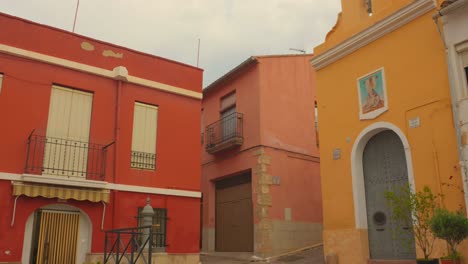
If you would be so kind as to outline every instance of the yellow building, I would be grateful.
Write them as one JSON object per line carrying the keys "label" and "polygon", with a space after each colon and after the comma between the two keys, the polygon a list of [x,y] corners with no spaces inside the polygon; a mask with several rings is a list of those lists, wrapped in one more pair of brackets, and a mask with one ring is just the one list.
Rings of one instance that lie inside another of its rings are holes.
{"label": "yellow building", "polygon": [[[314,49],[315,56],[311,61],[317,72],[316,78],[318,90],[318,112],[320,116],[320,147],[324,226],[323,234],[325,255],[331,260],[336,257],[339,263],[365,263],[379,259],[413,259],[421,254],[413,247],[408,247],[393,235],[395,227],[390,220],[390,212],[383,193],[409,183],[418,191],[427,184],[435,193],[445,194],[442,203],[451,210],[466,208],[462,190],[462,177],[458,154],[445,52],[442,39],[432,18],[443,1],[423,0],[342,0],[342,11],[335,26],[326,37],[326,41]],[[445,247],[439,243],[432,257],[438,257],[446,253]],[[468,264],[468,247],[466,242],[459,250]]]}

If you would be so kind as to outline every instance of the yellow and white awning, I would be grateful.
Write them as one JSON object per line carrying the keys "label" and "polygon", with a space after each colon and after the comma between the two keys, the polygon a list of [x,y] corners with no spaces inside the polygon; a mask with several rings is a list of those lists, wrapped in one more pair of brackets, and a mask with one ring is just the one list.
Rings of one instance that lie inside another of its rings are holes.
{"label": "yellow and white awning", "polygon": [[70,188],[58,186],[31,184],[20,182],[13,182],[13,195],[16,196],[24,195],[30,197],[39,197],[65,199],[72,199],[80,201],[103,202],[108,203],[109,201],[110,191],[106,189],[99,189],[101,190],[82,188]]}

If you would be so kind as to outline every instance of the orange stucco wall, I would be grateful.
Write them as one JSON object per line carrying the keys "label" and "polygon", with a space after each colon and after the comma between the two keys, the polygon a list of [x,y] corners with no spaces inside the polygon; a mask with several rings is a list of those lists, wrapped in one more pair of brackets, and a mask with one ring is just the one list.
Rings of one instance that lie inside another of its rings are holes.
{"label": "orange stucco wall", "polygon": [[[351,151],[359,134],[367,127],[378,122],[385,122],[393,124],[401,130],[404,137],[408,140],[416,190],[420,190],[425,185],[430,186],[434,192],[445,194],[442,204],[454,210],[463,205],[463,197],[460,191],[461,181],[453,122],[445,55],[442,41],[431,17],[434,12],[429,12],[424,15],[327,66],[317,71],[316,75],[320,118],[321,145],[320,149],[324,221],[324,245],[326,254],[332,253],[337,254],[340,260],[345,259],[350,263],[365,263],[369,257],[367,234],[367,229],[356,228],[354,203],[351,165],[355,157],[351,156]],[[325,43],[315,49],[317,56],[339,43],[413,1],[387,1],[383,7],[379,5],[386,1],[376,1],[373,18],[364,16],[365,10],[361,1],[342,1],[343,14],[335,29],[330,34]],[[360,120],[357,79],[382,67],[384,68],[389,110],[372,120]],[[419,117],[420,127],[410,128],[409,121]],[[341,158],[333,160],[333,149],[341,149]]]}

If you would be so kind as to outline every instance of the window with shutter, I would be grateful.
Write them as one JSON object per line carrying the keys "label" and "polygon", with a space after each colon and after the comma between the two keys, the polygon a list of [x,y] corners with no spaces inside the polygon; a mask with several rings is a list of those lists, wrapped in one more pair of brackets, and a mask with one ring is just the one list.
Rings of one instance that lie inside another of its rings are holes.
{"label": "window with shutter", "polygon": [[235,116],[236,110],[236,94],[237,93],[233,92],[221,98],[221,115],[222,141],[227,140],[236,136],[236,114]]}
{"label": "window with shutter", "polygon": [[157,124],[158,112],[158,107],[151,105],[136,102],[134,108],[133,130],[132,141],[131,166],[132,168],[136,168],[153,170],[155,169],[156,149]]}
{"label": "window with shutter", "polygon": [[467,88],[468,86],[468,50],[465,50],[465,51],[461,53],[462,63],[463,68],[464,66],[465,80],[467,84]]}
{"label": "window with shutter", "polygon": [[52,88],[51,95],[48,120],[44,153],[44,166],[43,170],[45,174],[79,177],[86,177],[89,146],[89,136],[92,106],[93,94],[85,92],[54,85]]}

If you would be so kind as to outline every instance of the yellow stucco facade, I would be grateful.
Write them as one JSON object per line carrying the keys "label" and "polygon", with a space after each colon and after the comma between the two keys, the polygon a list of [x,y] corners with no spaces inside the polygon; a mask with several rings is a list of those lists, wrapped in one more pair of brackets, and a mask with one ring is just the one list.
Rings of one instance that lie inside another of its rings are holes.
{"label": "yellow stucco facade", "polygon": [[[335,26],[327,36],[326,41],[314,49],[315,58],[311,62],[316,69],[320,140],[320,147],[324,226],[323,234],[325,255],[337,255],[339,263],[366,263],[370,257],[365,204],[362,157],[364,148],[371,137],[385,130],[393,130],[403,143],[408,172],[408,180],[418,191],[427,184],[434,192],[444,194],[443,205],[454,210],[465,207],[462,190],[462,182],[457,151],[456,132],[454,127],[446,61],[443,43],[432,17],[442,1],[420,0],[372,0],[372,17],[369,13],[364,0],[342,0],[342,11]],[[385,106],[374,116],[364,113],[364,100],[360,106],[359,79],[381,69],[385,93],[379,95]],[[432,256],[436,257],[445,254],[444,246],[440,244]],[[468,252],[464,251],[464,259],[468,259]]]}

